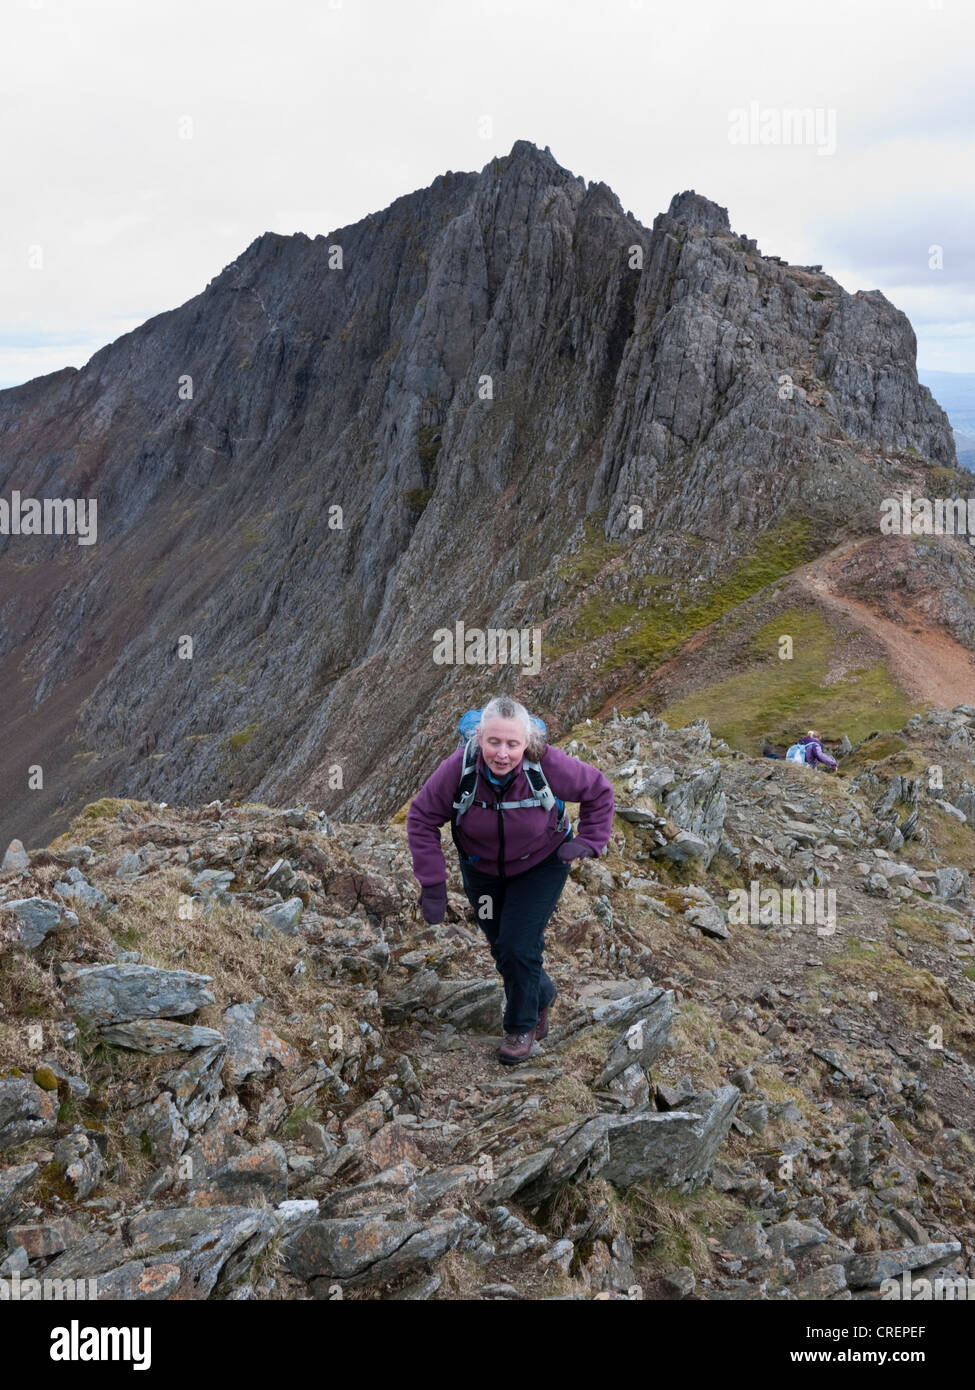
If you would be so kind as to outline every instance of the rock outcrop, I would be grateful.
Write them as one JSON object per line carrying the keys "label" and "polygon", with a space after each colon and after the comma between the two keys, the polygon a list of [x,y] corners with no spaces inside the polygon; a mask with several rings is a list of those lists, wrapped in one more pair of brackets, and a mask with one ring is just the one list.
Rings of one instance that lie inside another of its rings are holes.
{"label": "rock outcrop", "polygon": [[[549,1034],[518,1069],[497,1062],[503,991],[452,867],[445,922],[432,928],[419,919],[403,824],[343,823],[301,807],[209,806],[201,811],[121,802],[113,815],[83,815],[64,837],[0,872],[0,1245],[0,1277],[80,1282],[77,1298],[164,1299],[524,1299],[876,1300],[902,1274],[958,1281],[975,1276],[975,1213],[969,1136],[975,1119],[975,903],[970,873],[975,832],[951,810],[964,797],[975,706],[913,718],[896,738],[867,738],[848,749],[837,777],[731,750],[699,722],[677,730],[648,714],[580,724],[569,747],[612,779],[620,812],[606,857],[577,864],[547,930],[546,965],[560,989]],[[80,858],[96,895],[78,900],[73,928],[23,935],[24,901],[64,909],[65,865]],[[659,853],[678,833],[700,834],[709,852],[684,860]],[[887,814],[912,808],[914,832],[891,851]],[[941,768],[941,786],[904,777],[908,763]],[[297,895],[303,909],[287,932],[268,924]],[[152,845],[137,875],[117,872]]]}

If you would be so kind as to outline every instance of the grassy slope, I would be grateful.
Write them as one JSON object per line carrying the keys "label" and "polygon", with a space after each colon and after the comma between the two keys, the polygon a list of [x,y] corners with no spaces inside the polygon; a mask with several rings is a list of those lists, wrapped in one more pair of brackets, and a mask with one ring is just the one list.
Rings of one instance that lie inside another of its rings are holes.
{"label": "grassy slope", "polygon": [[[688,695],[659,712],[671,727],[678,727],[704,715],[715,734],[746,753],[761,752],[762,737],[767,734],[774,742],[789,743],[809,726],[819,729],[827,739],[839,738],[845,733],[854,743],[876,729],[900,729],[916,708],[881,663],[850,671],[845,677],[826,683],[840,644],[832,628],[816,610],[795,608],[781,614],[758,630],[748,650],[755,663],[739,673]],[[779,638],[785,634],[792,638],[792,659],[779,659]]]}
{"label": "grassy slope", "polygon": [[[761,753],[763,737],[786,745],[804,728],[817,727],[830,740],[846,735],[855,743],[873,730],[899,729],[918,707],[893,679],[883,662],[842,670],[844,641],[815,608],[795,607],[766,623],[755,635],[745,652],[744,669],[674,701],[658,713],[674,728],[705,716],[718,736],[749,754]],[[812,557],[813,539],[808,519],[794,516],[758,538],[753,551],[742,557],[732,569],[691,594],[684,585],[663,575],[647,574],[633,579],[623,601],[608,599],[605,590],[587,598],[584,593],[625,550],[624,542],[607,542],[587,531],[587,545],[558,570],[583,602],[571,618],[557,625],[546,651],[551,660],[608,636],[612,645],[599,664],[602,673],[628,666],[649,675],[701,630],[723,619],[735,623],[735,610]],[[787,634],[792,638],[792,658],[779,659],[779,638]],[[616,702],[623,713],[632,712],[624,688]],[[647,690],[642,681],[637,709],[647,705]]]}

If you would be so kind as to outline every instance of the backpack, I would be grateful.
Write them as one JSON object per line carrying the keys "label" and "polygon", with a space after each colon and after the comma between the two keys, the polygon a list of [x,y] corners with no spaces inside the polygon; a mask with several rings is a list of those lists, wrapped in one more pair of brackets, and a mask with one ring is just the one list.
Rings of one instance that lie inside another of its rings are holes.
{"label": "backpack", "polygon": [[805,752],[805,746],[800,743],[795,743],[789,747],[785,756],[786,760],[803,763],[806,763]]}
{"label": "backpack", "polygon": [[[554,796],[539,763],[523,759],[522,768],[535,795],[528,799],[498,803],[475,801],[478,746],[474,732],[480,717],[481,710],[468,710],[458,722],[458,731],[464,744],[464,756],[451,819],[451,830],[455,845],[461,853],[456,831],[458,820],[474,804],[491,809],[506,810],[540,805],[548,811],[558,809],[557,831],[563,832],[567,824],[564,801]],[[533,721],[543,734],[547,731],[543,722],[535,716]]]}

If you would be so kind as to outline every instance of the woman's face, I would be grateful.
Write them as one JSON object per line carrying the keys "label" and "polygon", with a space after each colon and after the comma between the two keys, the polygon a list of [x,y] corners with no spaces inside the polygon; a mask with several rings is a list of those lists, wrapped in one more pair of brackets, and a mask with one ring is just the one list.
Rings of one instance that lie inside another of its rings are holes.
{"label": "woman's face", "polygon": [[488,720],[484,726],[478,730],[478,740],[486,763],[495,775],[503,775],[518,765],[527,747],[528,742],[522,725],[519,720],[496,717]]}

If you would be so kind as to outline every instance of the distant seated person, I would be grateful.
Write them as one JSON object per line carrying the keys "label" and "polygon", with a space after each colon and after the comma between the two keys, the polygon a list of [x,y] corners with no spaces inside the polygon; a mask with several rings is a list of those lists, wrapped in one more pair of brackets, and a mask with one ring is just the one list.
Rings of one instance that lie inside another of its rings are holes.
{"label": "distant seated person", "polygon": [[820,734],[814,730],[809,730],[806,736],[802,737],[788,749],[786,756],[787,760],[801,762],[810,765],[822,764],[835,771],[838,766],[837,761],[823,749]]}

